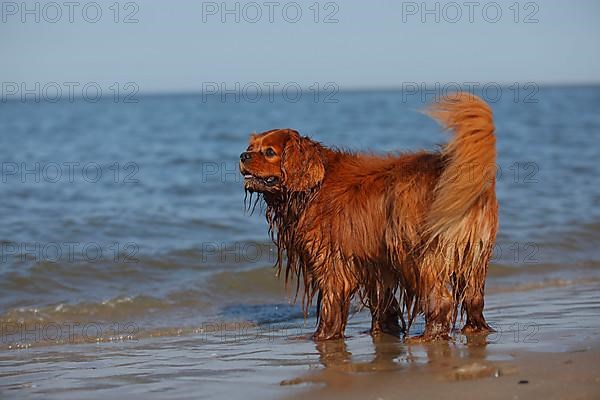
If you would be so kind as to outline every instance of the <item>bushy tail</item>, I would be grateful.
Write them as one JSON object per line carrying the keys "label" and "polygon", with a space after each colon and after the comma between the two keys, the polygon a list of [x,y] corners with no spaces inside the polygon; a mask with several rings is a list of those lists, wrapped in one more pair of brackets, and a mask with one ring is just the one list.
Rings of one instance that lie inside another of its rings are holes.
{"label": "bushy tail", "polygon": [[428,109],[427,114],[436,120],[446,129],[452,131],[454,135],[450,142],[443,148],[444,169],[436,187],[434,200],[428,213],[426,223],[427,236],[432,240],[444,235],[449,230],[453,230],[482,194],[494,185],[496,170],[496,154],[493,117],[491,109],[483,100],[469,93],[460,92],[449,96]]}

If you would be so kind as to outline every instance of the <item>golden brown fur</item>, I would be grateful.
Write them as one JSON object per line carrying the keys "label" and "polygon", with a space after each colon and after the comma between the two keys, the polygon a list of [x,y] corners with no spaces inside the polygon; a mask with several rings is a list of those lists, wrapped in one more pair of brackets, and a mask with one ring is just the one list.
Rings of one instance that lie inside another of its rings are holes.
{"label": "golden brown fur", "polygon": [[241,155],[240,169],[245,178],[245,190],[260,193],[266,204],[266,216],[279,253],[277,264],[280,271],[285,261],[286,282],[294,275],[302,282],[303,304],[308,307],[316,295],[318,311],[318,327],[314,337],[318,340],[343,337],[352,298],[357,295],[372,312],[372,332],[398,333],[401,329],[408,330],[416,314],[424,313],[426,324],[423,339],[447,338],[460,310],[466,314],[465,331],[486,331],[490,329],[483,316],[485,278],[497,231],[497,204],[495,196],[495,136],[491,110],[483,101],[469,94],[459,93],[433,106],[428,113],[454,133],[452,140],[440,151],[381,156],[332,150],[289,129],[276,129],[252,136],[247,151]]}

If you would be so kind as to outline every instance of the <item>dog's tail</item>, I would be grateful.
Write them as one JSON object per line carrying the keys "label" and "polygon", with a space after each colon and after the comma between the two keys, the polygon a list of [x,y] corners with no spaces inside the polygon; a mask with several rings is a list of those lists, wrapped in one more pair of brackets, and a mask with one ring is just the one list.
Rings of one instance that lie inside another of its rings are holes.
{"label": "dog's tail", "polygon": [[450,142],[442,149],[444,167],[436,187],[433,201],[426,218],[426,231],[430,241],[443,236],[459,226],[462,219],[484,192],[494,189],[496,169],[496,141],[494,133],[495,129],[491,109],[483,100],[469,93],[460,92],[449,96],[428,109],[427,114],[434,118],[447,130],[451,130],[454,135]]}

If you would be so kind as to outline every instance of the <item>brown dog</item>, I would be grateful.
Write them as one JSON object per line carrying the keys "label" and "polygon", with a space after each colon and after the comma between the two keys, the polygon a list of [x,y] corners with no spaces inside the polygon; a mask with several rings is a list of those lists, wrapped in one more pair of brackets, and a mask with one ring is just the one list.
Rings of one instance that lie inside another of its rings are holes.
{"label": "brown dog", "polygon": [[[357,294],[372,313],[372,333],[386,332],[396,334],[400,331],[399,316],[406,332],[417,313],[424,313],[426,324],[422,339],[447,338],[460,310],[466,317],[465,332],[490,331],[483,315],[485,278],[497,231],[498,209],[495,193],[495,135],[491,109],[481,100],[470,94],[458,93],[433,106],[429,114],[454,133],[453,139],[439,152],[422,152],[396,155],[378,156],[329,149],[291,129],[276,129],[251,136],[247,151],[241,154],[240,168],[246,191],[260,193],[266,204],[266,215],[272,237],[279,250],[277,265],[280,271],[286,254],[286,283],[294,274],[303,285],[303,306],[307,309],[317,294],[318,326],[314,339],[343,338],[352,297]],[[405,312],[408,318],[408,328],[404,318]]]}

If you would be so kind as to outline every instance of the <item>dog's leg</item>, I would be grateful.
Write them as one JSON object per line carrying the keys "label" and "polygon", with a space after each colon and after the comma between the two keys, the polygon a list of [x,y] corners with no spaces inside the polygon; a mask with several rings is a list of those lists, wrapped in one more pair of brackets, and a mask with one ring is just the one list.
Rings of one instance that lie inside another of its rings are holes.
{"label": "dog's leg", "polygon": [[426,339],[443,339],[448,340],[451,326],[452,313],[454,308],[454,301],[448,289],[441,284],[436,284],[431,294],[428,299],[428,306],[425,315],[425,320],[426,324],[423,336]]}
{"label": "dog's leg", "polygon": [[466,334],[487,333],[495,331],[486,323],[483,313],[484,307],[484,297],[485,283],[489,261],[493,253],[493,238],[487,241],[488,245],[483,248],[481,259],[473,273],[469,275],[469,279],[463,282],[463,291],[464,295],[462,305],[463,309],[467,316],[467,321],[461,332]]}
{"label": "dog's leg", "polygon": [[410,342],[415,342],[441,340],[450,340],[449,334],[451,327],[452,315],[454,308],[454,301],[450,292],[446,286],[432,277],[431,277],[420,284],[424,285],[421,289],[420,307],[425,317],[425,329],[422,335],[407,340]]}
{"label": "dog's leg", "polygon": [[489,333],[494,331],[486,322],[483,314],[484,304],[484,291],[482,286],[480,290],[474,290],[467,289],[463,303],[463,307],[465,308],[467,319],[466,323],[462,330],[462,332],[466,334]]}
{"label": "dog's leg", "polygon": [[382,290],[383,292],[375,290],[369,293],[370,297],[369,301],[372,318],[371,334],[374,335],[385,333],[397,336],[404,330],[400,328],[399,321],[400,311],[400,306],[391,288],[386,290]]}
{"label": "dog's leg", "polygon": [[340,290],[326,289],[321,289],[318,300],[319,312],[319,318],[318,327],[313,337],[314,340],[320,340],[339,339],[344,337],[344,332],[347,322],[350,308],[351,292],[336,293]]}

